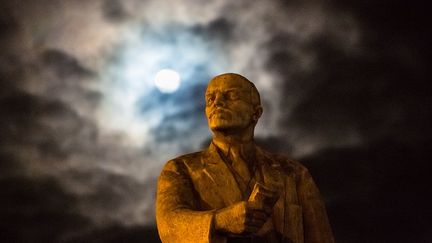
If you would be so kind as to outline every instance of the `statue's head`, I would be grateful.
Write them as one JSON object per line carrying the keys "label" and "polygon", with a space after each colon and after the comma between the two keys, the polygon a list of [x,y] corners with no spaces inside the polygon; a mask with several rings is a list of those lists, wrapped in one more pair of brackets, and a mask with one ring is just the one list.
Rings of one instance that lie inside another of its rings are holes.
{"label": "statue's head", "polygon": [[232,73],[225,73],[217,76],[210,80],[205,94],[206,102],[206,106],[205,111],[210,129],[214,131],[240,131],[249,128],[254,128],[263,111],[261,105],[259,93],[254,84],[244,77],[238,74]]}

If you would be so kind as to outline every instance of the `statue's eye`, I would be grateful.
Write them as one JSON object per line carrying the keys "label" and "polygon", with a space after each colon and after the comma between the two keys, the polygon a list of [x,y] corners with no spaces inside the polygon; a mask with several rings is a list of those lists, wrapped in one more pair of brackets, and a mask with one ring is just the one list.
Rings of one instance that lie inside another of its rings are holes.
{"label": "statue's eye", "polygon": [[212,104],[214,100],[214,96],[213,95],[210,95],[206,96],[206,102],[208,105]]}
{"label": "statue's eye", "polygon": [[230,91],[226,93],[226,95],[227,99],[231,100],[235,100],[239,99],[239,95],[238,92],[232,91]]}

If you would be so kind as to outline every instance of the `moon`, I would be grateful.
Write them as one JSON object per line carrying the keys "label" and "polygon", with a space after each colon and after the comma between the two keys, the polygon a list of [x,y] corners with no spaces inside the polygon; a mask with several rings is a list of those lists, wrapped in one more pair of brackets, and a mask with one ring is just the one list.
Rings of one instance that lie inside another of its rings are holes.
{"label": "moon", "polygon": [[179,88],[180,84],[180,77],[179,73],[171,69],[163,69],[159,71],[158,71],[155,77],[154,82],[155,86],[159,89],[160,92],[165,93],[172,93],[176,91]]}

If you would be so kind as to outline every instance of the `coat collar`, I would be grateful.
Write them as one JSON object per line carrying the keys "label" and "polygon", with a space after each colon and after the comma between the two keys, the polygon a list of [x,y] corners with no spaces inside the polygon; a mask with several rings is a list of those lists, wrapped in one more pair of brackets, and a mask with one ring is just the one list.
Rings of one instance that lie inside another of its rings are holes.
{"label": "coat collar", "polygon": [[230,205],[234,203],[242,200],[242,194],[235,179],[233,175],[225,163],[219,155],[217,151],[217,147],[212,143],[211,143],[207,150],[204,151],[201,161],[202,165],[202,170],[203,176],[208,177],[213,185],[212,189],[222,200],[226,206]]}
{"label": "coat collar", "polygon": [[263,182],[266,186],[275,190],[280,191],[284,188],[284,174],[282,166],[278,160],[274,159],[272,155],[268,152],[257,146],[256,147],[256,160],[261,171]]}
{"label": "coat collar", "polygon": [[217,151],[217,148],[213,142],[211,142],[209,146],[203,153],[202,159],[201,161],[205,167],[206,166],[212,164],[217,164],[223,162],[219,155]]}
{"label": "coat collar", "polygon": [[[203,151],[203,155],[201,160],[203,174],[210,179],[211,183],[215,186],[215,191],[224,201],[225,205],[229,205],[242,200],[242,193],[232,173],[220,156],[215,145],[211,143],[207,150]],[[255,150],[256,162],[261,175],[260,182],[269,187],[279,191],[283,190],[283,172],[280,163],[276,160],[266,151],[255,145]]]}

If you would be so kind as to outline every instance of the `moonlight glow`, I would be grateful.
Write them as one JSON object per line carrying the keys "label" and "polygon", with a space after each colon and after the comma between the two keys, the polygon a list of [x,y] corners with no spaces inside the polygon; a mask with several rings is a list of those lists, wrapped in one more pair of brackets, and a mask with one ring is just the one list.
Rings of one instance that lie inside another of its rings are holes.
{"label": "moonlight glow", "polygon": [[180,84],[180,78],[179,74],[175,71],[170,69],[163,69],[158,72],[155,77],[154,83],[155,85],[161,92],[166,93],[172,93],[176,91],[179,88]]}
{"label": "moonlight glow", "polygon": [[[98,116],[98,124],[101,128],[100,130],[107,136],[114,134],[122,134],[122,143],[127,146],[148,148],[157,144],[160,151],[170,150],[174,155],[181,147],[173,141],[162,146],[158,140],[162,136],[169,136],[158,134],[170,130],[164,126],[169,126],[177,132],[190,133],[195,136],[200,136],[199,129],[205,134],[208,130],[206,120],[201,120],[197,124],[188,118],[184,120],[176,120],[175,125],[169,124],[170,118],[182,114],[200,110],[196,106],[201,105],[196,100],[189,98],[190,94],[202,89],[211,76],[227,70],[228,64],[228,59],[215,42],[209,42],[202,36],[186,28],[174,27],[167,25],[156,28],[143,28],[139,26],[131,26],[117,48],[113,49],[112,58],[107,64],[102,72],[105,82],[101,88],[104,95],[103,107]],[[197,138],[197,144],[190,145],[199,149],[201,138]],[[154,154],[164,154],[152,148]],[[191,123],[195,129],[190,129]],[[163,161],[166,157],[157,159]],[[239,70],[229,69],[234,72]]]}

